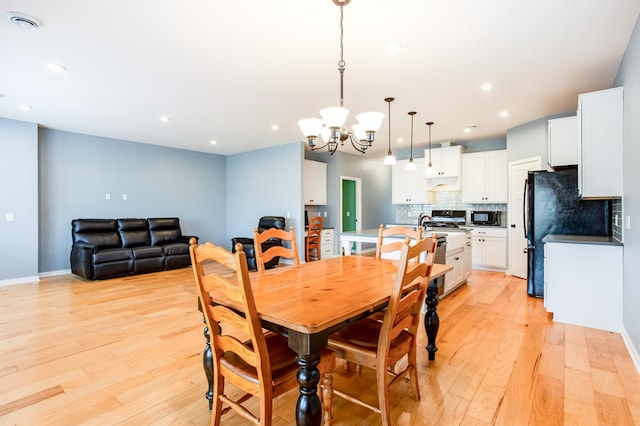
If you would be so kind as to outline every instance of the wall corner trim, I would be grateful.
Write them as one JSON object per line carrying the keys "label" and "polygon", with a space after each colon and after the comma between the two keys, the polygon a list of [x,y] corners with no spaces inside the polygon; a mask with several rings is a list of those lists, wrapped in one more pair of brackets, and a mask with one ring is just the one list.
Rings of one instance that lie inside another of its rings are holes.
{"label": "wall corner trim", "polygon": [[622,329],[621,335],[624,342],[627,348],[637,370],[640,375],[640,356],[625,328]]}

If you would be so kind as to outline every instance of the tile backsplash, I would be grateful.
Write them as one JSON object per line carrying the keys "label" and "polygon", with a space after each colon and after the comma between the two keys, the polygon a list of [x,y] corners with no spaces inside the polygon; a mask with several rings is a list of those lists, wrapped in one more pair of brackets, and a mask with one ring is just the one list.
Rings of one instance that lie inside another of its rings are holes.
{"label": "tile backsplash", "polygon": [[396,205],[396,223],[401,224],[416,224],[421,213],[431,214],[432,210],[463,210],[467,211],[467,223],[470,223],[470,213],[474,210],[495,210],[503,212],[502,217],[504,222],[506,216],[507,204],[503,203],[487,204],[470,204],[462,203],[461,198],[462,196],[460,191],[437,191],[432,193],[434,194],[434,204],[430,204]]}
{"label": "tile backsplash", "polygon": [[[624,221],[622,199],[617,199],[612,201],[612,237],[618,241],[623,243],[623,223]],[[617,224],[615,219],[617,215],[618,220]]]}

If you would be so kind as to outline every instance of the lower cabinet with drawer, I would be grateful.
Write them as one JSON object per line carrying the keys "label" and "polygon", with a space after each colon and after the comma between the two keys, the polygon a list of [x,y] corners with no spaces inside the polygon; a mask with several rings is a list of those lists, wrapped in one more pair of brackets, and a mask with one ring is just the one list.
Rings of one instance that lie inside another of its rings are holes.
{"label": "lower cabinet with drawer", "polygon": [[334,229],[323,229],[321,232],[321,239],[320,243],[321,259],[329,258],[334,256]]}
{"label": "lower cabinet with drawer", "polygon": [[506,270],[507,266],[507,229],[500,227],[474,227],[472,231],[472,243],[473,247],[472,254],[472,267],[475,269],[498,270]]}

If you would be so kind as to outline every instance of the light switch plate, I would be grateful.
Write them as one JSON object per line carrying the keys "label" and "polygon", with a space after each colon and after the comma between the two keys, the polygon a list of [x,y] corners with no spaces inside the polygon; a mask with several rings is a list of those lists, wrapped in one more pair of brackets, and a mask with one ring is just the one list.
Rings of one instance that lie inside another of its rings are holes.
{"label": "light switch plate", "polygon": [[10,222],[14,220],[13,213],[6,213],[6,216],[5,217],[7,222]]}

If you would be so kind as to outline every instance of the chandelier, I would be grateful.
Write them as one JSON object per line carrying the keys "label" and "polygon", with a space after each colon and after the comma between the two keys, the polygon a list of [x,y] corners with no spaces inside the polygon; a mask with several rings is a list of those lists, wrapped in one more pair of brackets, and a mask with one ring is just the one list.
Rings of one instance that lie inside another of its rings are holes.
{"label": "chandelier", "polygon": [[[333,155],[338,148],[338,143],[343,146],[345,140],[349,140],[354,149],[364,154],[373,144],[375,132],[380,128],[384,114],[379,112],[369,112],[361,113],[356,116],[358,123],[351,126],[351,131],[344,126],[349,110],[344,107],[344,86],[343,82],[345,68],[343,38],[343,6],[348,5],[351,0],[333,0],[333,3],[340,7],[340,58],[338,62],[338,69],[340,77],[340,90],[339,107],[330,107],[320,110],[321,118],[308,118],[300,120],[298,124],[310,147],[314,151],[327,147],[329,153]],[[320,135],[325,145],[317,146],[316,141]]]}

